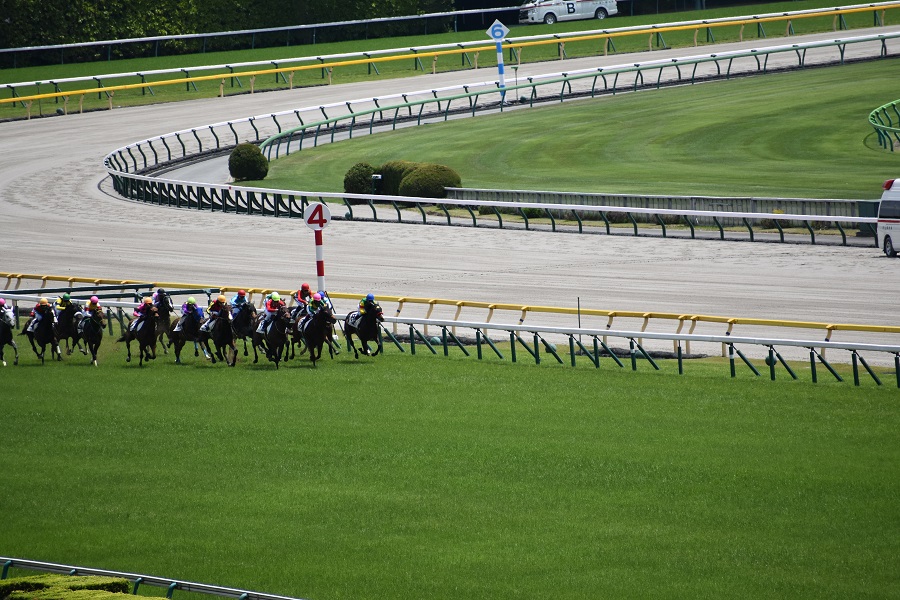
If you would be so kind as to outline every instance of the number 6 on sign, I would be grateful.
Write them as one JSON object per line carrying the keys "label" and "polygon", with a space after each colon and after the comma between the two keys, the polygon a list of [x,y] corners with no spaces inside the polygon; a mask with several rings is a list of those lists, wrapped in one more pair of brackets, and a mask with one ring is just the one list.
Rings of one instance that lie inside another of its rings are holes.
{"label": "number 6 on sign", "polygon": [[326,205],[321,203],[311,203],[306,208],[303,214],[304,220],[309,228],[315,230],[320,230],[329,224],[331,217],[330,211]]}

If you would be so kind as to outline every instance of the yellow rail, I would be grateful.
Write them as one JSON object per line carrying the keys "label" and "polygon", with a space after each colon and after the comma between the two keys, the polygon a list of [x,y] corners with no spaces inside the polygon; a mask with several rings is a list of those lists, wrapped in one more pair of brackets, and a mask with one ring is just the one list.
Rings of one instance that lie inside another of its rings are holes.
{"label": "yellow rail", "polygon": [[[84,96],[93,93],[105,93],[109,96],[110,106],[115,92],[128,90],[175,85],[217,80],[222,81],[237,76],[255,77],[259,75],[284,74],[320,69],[325,69],[414,59],[431,58],[436,62],[439,57],[487,51],[493,52],[495,47],[487,44],[482,46],[409,53],[391,56],[356,59],[232,73],[199,76],[176,79],[99,87],[62,92],[55,92],[8,98],[0,98],[0,105],[17,102],[28,104],[35,100]],[[694,46],[697,46],[697,33],[703,29],[740,26],[740,40],[743,40],[744,26],[776,22],[787,22],[785,35],[788,35],[792,21],[811,18],[834,17],[833,30],[837,28],[836,21],[838,17],[849,14],[868,12],[882,12],[881,23],[885,24],[885,11],[900,8],[900,3],[895,4],[841,9],[824,9],[813,12],[744,19],[724,22],[704,22],[662,27],[651,26],[623,31],[613,31],[556,39],[539,40],[506,44],[505,48],[516,49],[547,45],[637,36],[650,36],[649,46],[652,51],[652,37],[658,34],[694,30]],[[607,51],[607,42],[603,42],[603,52]]]}
{"label": "yellow rail", "polygon": [[[824,341],[830,341],[833,331],[900,334],[900,326],[859,324],[748,318],[678,313],[569,308],[545,306],[404,296],[387,296],[379,294],[378,299],[383,304],[389,302],[397,304],[395,316],[399,316],[405,305],[419,305],[426,309],[425,319],[430,317],[437,306],[454,307],[455,313],[451,320],[459,320],[463,309],[479,309],[489,311],[485,322],[490,322],[496,311],[513,312],[521,324],[529,314],[560,314],[587,317],[607,318],[607,329],[611,329],[615,318],[642,320],[641,330],[646,332],[651,320],[674,321],[678,323],[676,333],[682,333],[685,325],[689,325],[688,333],[693,333],[698,323],[715,323],[727,325],[727,334],[731,334],[735,325],[783,328],[816,329],[825,333]],[[59,282],[74,288],[74,284],[97,285],[121,285],[138,284],[171,289],[202,288],[214,288],[226,293],[244,289],[249,294],[251,302],[255,294],[263,295],[276,291],[291,298],[292,303],[295,290],[288,290],[157,281],[152,282],[136,280],[44,275],[0,272],[0,277],[7,279],[1,292],[14,292],[20,288],[23,282],[40,282],[40,287],[45,288],[49,282]],[[356,300],[360,299],[360,294],[342,292],[329,292],[330,298]],[[685,350],[690,353],[689,341]],[[723,345],[723,357],[727,348]]]}

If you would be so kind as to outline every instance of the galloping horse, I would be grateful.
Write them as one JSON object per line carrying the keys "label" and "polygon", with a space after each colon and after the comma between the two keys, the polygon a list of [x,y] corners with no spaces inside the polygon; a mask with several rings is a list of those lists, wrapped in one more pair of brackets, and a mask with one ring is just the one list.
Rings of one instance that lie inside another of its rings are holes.
{"label": "galloping horse", "polygon": [[158,312],[155,306],[151,306],[144,319],[144,323],[135,331],[127,329],[117,341],[122,341],[126,342],[127,353],[126,362],[131,362],[131,357],[130,342],[137,339],[139,346],[139,366],[142,366],[144,359],[148,361],[156,358],[156,345],[157,341],[156,330],[158,319]]}
{"label": "galloping horse", "polygon": [[[303,324],[302,334],[305,345],[309,350],[310,358],[315,368],[317,360],[321,357],[322,347],[329,339],[332,333],[332,327],[337,321],[330,307],[326,305],[307,320]],[[334,354],[331,344],[329,342],[329,353],[332,358]]]}
{"label": "galloping horse", "polygon": [[379,347],[372,353],[367,345],[369,341],[377,340],[379,323],[384,319],[383,312],[380,306],[376,302],[366,301],[364,305],[365,312],[355,311],[348,314],[344,320],[344,334],[347,341],[348,351],[353,350],[355,356],[358,360],[359,353],[351,337],[355,334],[359,339],[363,354],[369,356],[378,355]]}
{"label": "galloping horse", "polygon": [[[199,356],[199,346],[200,322],[189,316],[183,320],[182,328],[178,331],[175,330],[179,321],[177,320],[172,323],[168,332],[168,336],[169,340],[167,346],[175,345],[176,364],[181,364],[180,355],[183,347],[189,341],[194,343],[195,356]],[[204,357],[210,358],[205,349],[203,347]]]}
{"label": "galloping horse", "polygon": [[[221,312],[219,317],[214,318],[209,331],[199,331],[198,338],[200,343],[204,349],[204,354],[208,356],[214,365],[216,361],[216,357],[233,367],[236,363],[237,352],[232,324],[232,320],[231,305],[226,305]],[[223,349],[231,347],[232,353],[232,358],[229,364],[227,354],[223,356]],[[209,344],[209,339],[212,339],[216,347],[214,355]]]}
{"label": "galloping horse", "polygon": [[247,342],[247,338],[251,338],[252,345],[252,336],[256,326],[257,309],[251,302],[246,302],[238,307],[237,314],[233,315],[232,325],[235,340],[243,340],[244,356],[248,356]]}
{"label": "galloping horse", "polygon": [[14,322],[5,320],[6,313],[0,309],[0,362],[4,368],[7,364],[4,358],[4,346],[9,345],[13,347],[15,354],[14,365],[18,365],[18,349],[13,337]]}
{"label": "galloping horse", "polygon": [[79,332],[79,337],[75,340],[80,344],[81,339],[85,342],[86,349],[82,348],[81,352],[86,355],[89,351],[91,355],[91,363],[97,367],[97,353],[102,341],[105,324],[104,314],[102,309],[97,309],[91,311],[89,316],[79,319],[80,323],[76,323],[76,327]]}
{"label": "galloping horse", "polygon": [[[81,313],[81,306],[71,301],[57,316],[57,321],[54,327],[54,332],[59,343],[65,341],[66,353],[69,356],[78,344],[78,334],[76,327],[75,315]],[[71,348],[69,342],[70,338],[72,342]]]}
{"label": "galloping horse", "polygon": [[269,325],[267,330],[262,333],[254,331],[252,339],[252,343],[254,350],[254,364],[258,362],[258,356],[257,349],[263,350],[270,361],[275,363],[277,369],[284,353],[288,342],[288,330],[291,320],[290,313],[286,306],[282,306]]}
{"label": "galloping horse", "polygon": [[[51,356],[61,361],[62,357],[57,338],[55,334],[52,315],[48,314],[42,318],[33,331],[25,332],[35,353],[41,359],[42,365],[44,362],[45,348],[49,343],[51,347]],[[39,352],[35,344],[41,348]]]}
{"label": "galloping horse", "polygon": [[168,353],[168,347],[163,339],[170,329],[171,321],[171,315],[176,311],[171,298],[168,294],[163,294],[161,298],[157,298],[156,306],[158,310],[159,317],[156,329],[157,342],[162,346],[165,355]]}

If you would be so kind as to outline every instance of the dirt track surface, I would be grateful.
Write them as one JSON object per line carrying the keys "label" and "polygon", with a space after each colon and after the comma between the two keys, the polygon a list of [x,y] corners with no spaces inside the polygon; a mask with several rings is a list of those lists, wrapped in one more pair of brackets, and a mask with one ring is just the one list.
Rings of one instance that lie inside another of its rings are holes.
{"label": "dirt track surface", "polygon": [[[580,297],[581,307],[835,322],[897,325],[897,298],[900,294],[900,260],[889,260],[874,249],[711,241],[613,237],[341,221],[325,230],[325,258],[328,289],[338,291],[574,307]],[[102,158],[113,149],[160,133],[285,109],[488,79],[494,74],[485,69],[412,78],[211,99],[0,124],[0,271],[288,289],[316,279],[313,234],[301,222],[196,212],[141,205],[110,197],[98,189],[105,176]],[[701,49],[612,56],[521,66],[519,76],[709,52]],[[784,44],[784,39],[746,41],[744,48]],[[573,318],[559,318],[545,324],[575,325]],[[838,333],[833,339],[877,341]],[[820,338],[820,332],[796,332],[796,337]],[[874,30],[843,32],[847,38]],[[896,335],[876,339],[896,343]],[[724,333],[724,325],[705,332]],[[674,332],[674,323],[661,328]]]}

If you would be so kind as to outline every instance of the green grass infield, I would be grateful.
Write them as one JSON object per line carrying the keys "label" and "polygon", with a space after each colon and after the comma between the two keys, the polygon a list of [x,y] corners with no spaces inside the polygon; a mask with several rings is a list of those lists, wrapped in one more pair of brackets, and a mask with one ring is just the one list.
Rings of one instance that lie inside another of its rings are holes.
{"label": "green grass infield", "polygon": [[781,598],[896,597],[900,578],[900,444],[900,393],[883,369],[884,387],[821,380],[814,386],[798,364],[800,380],[756,378],[744,367],[733,380],[724,360],[690,361],[680,377],[673,361],[660,361],[660,373],[641,360],[637,373],[604,360],[598,370],[585,360],[578,367],[468,358],[402,353],[390,346],[382,357],[354,359],[345,353],[312,369],[305,359],[276,370],[270,365],[213,366],[193,356],[177,367],[170,355],[142,368],[124,363],[124,349],[105,340],[98,369],[80,355],[41,366],[30,349],[23,349],[21,365],[0,370],[0,446],[3,454],[0,551],[5,555],[164,576],[307,598],[641,598],[652,597]]}
{"label": "green grass infield", "polygon": [[646,194],[869,199],[879,198],[883,181],[898,176],[896,155],[878,148],[876,136],[867,119],[871,111],[898,95],[893,80],[885,76],[899,66],[897,58],[880,61],[745,78],[612,96],[446,122],[373,135],[302,150],[271,162],[268,178],[252,184],[274,188],[343,192],[343,176],[354,163],[367,162],[376,167],[392,159],[443,163],[460,173],[463,187]]}

